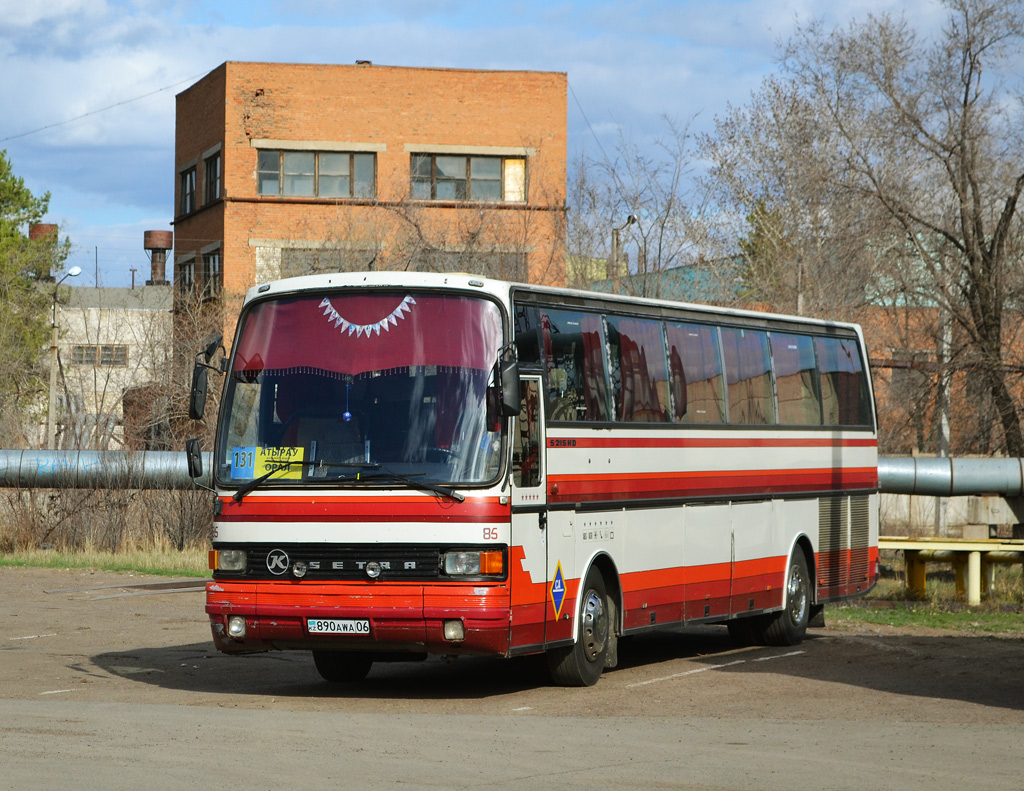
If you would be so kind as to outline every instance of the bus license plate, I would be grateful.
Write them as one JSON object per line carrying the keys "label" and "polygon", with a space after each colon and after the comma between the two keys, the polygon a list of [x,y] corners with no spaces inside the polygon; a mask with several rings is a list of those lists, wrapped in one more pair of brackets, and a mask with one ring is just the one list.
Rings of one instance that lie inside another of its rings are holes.
{"label": "bus license plate", "polygon": [[366,619],[316,619],[310,618],[306,620],[309,634],[370,635],[370,621]]}

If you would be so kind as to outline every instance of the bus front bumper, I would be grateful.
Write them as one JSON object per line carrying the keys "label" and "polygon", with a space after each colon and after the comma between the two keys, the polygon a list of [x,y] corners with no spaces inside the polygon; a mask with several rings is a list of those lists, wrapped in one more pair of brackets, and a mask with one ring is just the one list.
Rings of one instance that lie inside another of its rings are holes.
{"label": "bus front bumper", "polygon": [[212,581],[207,584],[206,608],[216,649],[229,654],[275,650],[335,650],[448,655],[465,654],[507,656],[509,652],[510,602],[507,584],[396,585],[267,583]]}

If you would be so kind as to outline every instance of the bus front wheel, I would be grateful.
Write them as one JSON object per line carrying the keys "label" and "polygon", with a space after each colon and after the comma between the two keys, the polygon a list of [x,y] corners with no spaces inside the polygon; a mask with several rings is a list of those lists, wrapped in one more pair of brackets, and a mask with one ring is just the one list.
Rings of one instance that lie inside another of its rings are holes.
{"label": "bus front wheel", "polygon": [[606,586],[599,568],[591,568],[585,579],[579,614],[579,637],[574,646],[550,650],[547,657],[549,670],[553,681],[561,686],[592,686],[599,680],[606,663],[612,626]]}
{"label": "bus front wheel", "polygon": [[783,610],[769,615],[763,629],[764,642],[769,645],[780,646],[790,646],[798,644],[803,640],[808,626],[811,606],[811,582],[804,553],[797,548],[788,565],[786,584],[786,595]]}
{"label": "bus front wheel", "polygon": [[373,663],[373,657],[369,654],[354,652],[313,650],[313,657],[316,668],[323,679],[331,683],[348,683],[357,682],[365,679]]}

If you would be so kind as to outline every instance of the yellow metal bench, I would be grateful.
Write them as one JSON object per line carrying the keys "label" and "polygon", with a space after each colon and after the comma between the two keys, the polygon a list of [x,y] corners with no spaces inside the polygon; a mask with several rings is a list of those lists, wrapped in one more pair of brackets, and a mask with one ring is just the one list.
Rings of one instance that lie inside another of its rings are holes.
{"label": "yellow metal bench", "polygon": [[906,566],[906,588],[913,596],[924,597],[926,589],[926,565],[930,562],[952,563],[956,574],[957,597],[971,605],[980,604],[983,591],[991,585],[994,563],[1024,563],[1024,540],[925,538],[879,537],[879,550],[898,550],[903,552]]}

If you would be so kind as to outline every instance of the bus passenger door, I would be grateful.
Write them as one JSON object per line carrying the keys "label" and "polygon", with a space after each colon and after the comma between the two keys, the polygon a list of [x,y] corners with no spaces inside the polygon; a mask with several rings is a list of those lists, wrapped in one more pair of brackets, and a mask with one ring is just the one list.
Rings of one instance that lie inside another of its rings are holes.
{"label": "bus passenger door", "polygon": [[544,642],[545,615],[547,607],[546,551],[547,541],[547,514],[544,411],[540,376],[523,375],[520,382],[521,408],[512,428],[511,540],[509,550],[509,577],[512,608],[510,643],[511,652],[518,653],[542,649]]}

